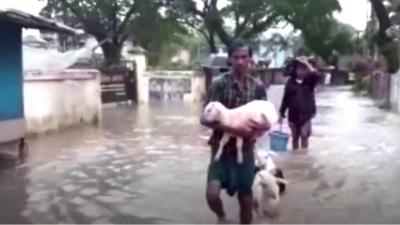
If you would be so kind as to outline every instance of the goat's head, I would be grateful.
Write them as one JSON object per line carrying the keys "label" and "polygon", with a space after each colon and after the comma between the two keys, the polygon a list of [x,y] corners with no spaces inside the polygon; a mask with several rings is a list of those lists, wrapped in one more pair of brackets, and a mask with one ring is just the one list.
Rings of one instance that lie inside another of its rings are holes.
{"label": "goat's head", "polygon": [[208,122],[213,122],[220,121],[221,116],[222,112],[226,109],[224,105],[222,103],[215,101],[208,103],[204,109],[203,114],[203,119]]}

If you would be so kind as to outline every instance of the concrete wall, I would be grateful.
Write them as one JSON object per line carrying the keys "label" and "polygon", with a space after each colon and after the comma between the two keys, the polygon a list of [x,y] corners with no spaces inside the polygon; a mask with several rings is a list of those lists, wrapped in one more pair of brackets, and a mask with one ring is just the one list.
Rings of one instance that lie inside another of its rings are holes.
{"label": "concrete wall", "polygon": [[25,73],[24,92],[25,115],[27,128],[27,133],[31,134],[36,133],[40,133],[58,129],[69,126],[82,123],[97,123],[101,118],[101,96],[100,75],[97,70],[67,70],[60,73],[53,71],[30,71]]}
{"label": "concrete wall", "polygon": [[391,102],[393,110],[397,112],[400,112],[400,70],[399,72],[391,76],[391,89],[390,87],[391,93]]}
{"label": "concrete wall", "polygon": [[205,78],[199,73],[192,71],[147,71],[147,60],[144,53],[129,54],[129,60],[133,60],[136,64],[137,84],[138,104],[147,104],[150,100],[150,96],[157,99],[167,99],[171,98],[174,99],[178,98],[184,101],[200,101],[205,93]]}
{"label": "concrete wall", "polygon": [[134,54],[128,59],[135,61],[136,65],[137,85],[137,91],[138,97],[137,95],[138,103],[140,104],[147,103],[149,100],[149,78],[145,75],[147,67],[147,60],[145,55],[143,54]]}

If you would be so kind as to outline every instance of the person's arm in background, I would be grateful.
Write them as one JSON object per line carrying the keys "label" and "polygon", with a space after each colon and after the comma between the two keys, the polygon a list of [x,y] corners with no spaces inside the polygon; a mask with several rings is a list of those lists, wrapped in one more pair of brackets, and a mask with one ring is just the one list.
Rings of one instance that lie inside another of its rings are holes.
{"label": "person's arm in background", "polygon": [[315,72],[310,72],[306,78],[306,81],[305,81],[308,86],[313,90],[314,90],[318,83],[321,79],[321,77],[322,77],[320,72],[318,71],[313,71]]}
{"label": "person's arm in background", "polygon": [[284,93],[281,104],[280,109],[279,111],[280,115],[279,123],[282,123],[289,105],[290,92],[289,91],[289,83],[291,81],[288,81],[288,82],[285,86],[284,91]]}
{"label": "person's arm in background", "polygon": [[312,89],[314,89],[318,83],[321,79],[322,75],[322,73],[316,69],[315,65],[313,65],[306,59],[301,58],[300,61],[308,68],[309,72],[305,80],[306,84]]}

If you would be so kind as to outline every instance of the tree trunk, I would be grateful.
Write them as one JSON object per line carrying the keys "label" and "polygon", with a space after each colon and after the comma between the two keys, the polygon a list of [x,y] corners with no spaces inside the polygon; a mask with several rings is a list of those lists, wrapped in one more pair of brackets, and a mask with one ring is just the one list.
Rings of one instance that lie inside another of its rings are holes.
{"label": "tree trunk", "polygon": [[392,25],[389,16],[388,12],[386,9],[382,0],[371,0],[371,5],[374,11],[379,23],[379,30],[377,38],[377,43],[380,47],[384,46],[386,42],[390,41],[386,35],[385,31]]}
{"label": "tree trunk", "polygon": [[208,45],[209,45],[210,53],[218,53],[218,49],[216,45],[215,38],[212,34],[210,37],[210,38],[207,39]]}
{"label": "tree trunk", "polygon": [[120,62],[121,56],[122,44],[113,42],[112,43],[108,42],[106,42],[101,45],[101,50],[102,48],[105,60],[105,63],[107,66],[110,65],[118,64]]}

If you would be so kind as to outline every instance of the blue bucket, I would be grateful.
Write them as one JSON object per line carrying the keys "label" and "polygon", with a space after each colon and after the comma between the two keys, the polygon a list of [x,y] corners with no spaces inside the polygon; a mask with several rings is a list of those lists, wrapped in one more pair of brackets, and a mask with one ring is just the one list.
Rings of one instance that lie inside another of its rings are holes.
{"label": "blue bucket", "polygon": [[287,151],[287,146],[289,138],[289,135],[286,133],[279,131],[274,131],[269,134],[270,138],[270,147],[272,151],[278,151],[282,152],[283,151]]}

